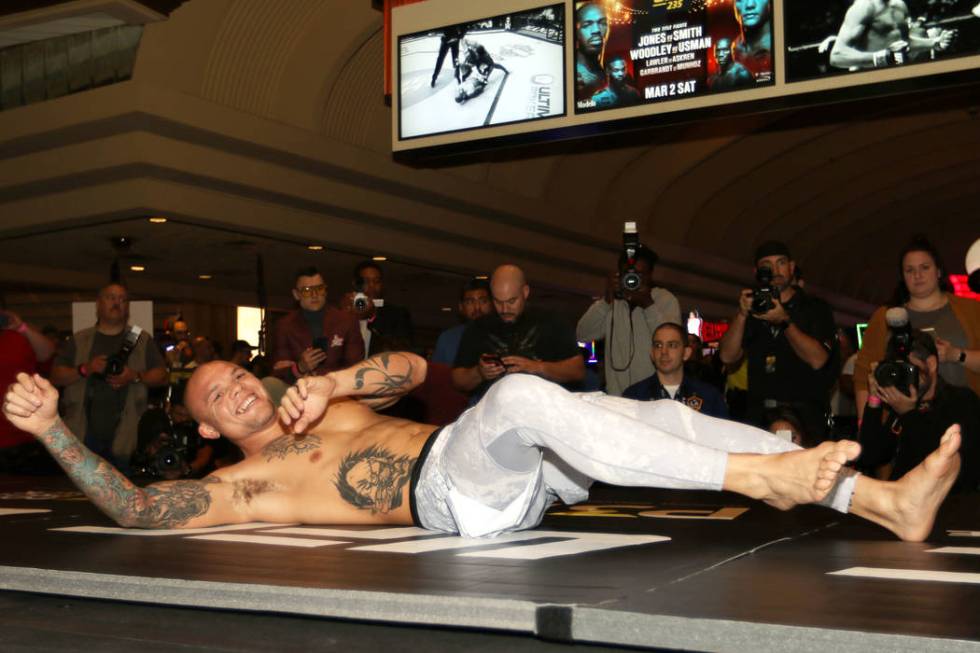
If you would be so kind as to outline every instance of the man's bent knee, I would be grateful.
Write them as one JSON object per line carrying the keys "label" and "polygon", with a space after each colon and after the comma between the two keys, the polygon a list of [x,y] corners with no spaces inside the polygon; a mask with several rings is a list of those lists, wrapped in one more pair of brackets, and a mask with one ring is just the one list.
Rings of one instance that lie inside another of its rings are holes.
{"label": "man's bent knee", "polygon": [[491,402],[505,408],[509,405],[522,404],[539,401],[548,394],[556,391],[565,392],[560,386],[533,375],[525,374],[513,374],[504,377],[492,385],[485,396],[484,401]]}

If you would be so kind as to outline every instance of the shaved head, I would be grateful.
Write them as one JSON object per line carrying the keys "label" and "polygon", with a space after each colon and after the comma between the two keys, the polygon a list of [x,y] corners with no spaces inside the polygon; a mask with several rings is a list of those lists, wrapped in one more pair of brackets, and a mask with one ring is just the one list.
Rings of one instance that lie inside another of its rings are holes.
{"label": "shaved head", "polygon": [[185,406],[195,421],[199,423],[207,422],[207,414],[204,408],[206,396],[208,391],[206,385],[212,374],[212,370],[220,370],[226,366],[235,367],[233,364],[222,361],[212,361],[199,366],[194,371],[187,383],[183,400]]}
{"label": "shaved head", "polygon": [[517,266],[510,264],[504,264],[495,269],[492,275],[490,284],[492,298],[499,317],[505,322],[515,322],[524,311],[527,299],[529,295],[529,290],[524,272]]}
{"label": "shaved head", "polygon": [[503,264],[495,269],[492,274],[491,283],[491,287],[507,285],[510,286],[519,287],[526,284],[526,278],[524,272],[518,266],[511,264]]}
{"label": "shaved head", "polygon": [[219,433],[236,442],[246,438],[269,426],[276,418],[276,410],[262,384],[257,378],[242,368],[229,362],[219,360],[206,363],[197,368],[188,382],[184,397],[184,404],[192,416],[200,425],[200,431],[203,437],[217,437]]}

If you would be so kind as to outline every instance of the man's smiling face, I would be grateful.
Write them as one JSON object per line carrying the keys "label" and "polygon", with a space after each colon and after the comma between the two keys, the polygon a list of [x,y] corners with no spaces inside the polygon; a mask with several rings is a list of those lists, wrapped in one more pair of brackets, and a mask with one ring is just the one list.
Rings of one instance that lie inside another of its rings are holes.
{"label": "man's smiling face", "polygon": [[260,381],[242,368],[224,361],[215,361],[199,367],[190,380],[185,393],[185,403],[193,416],[204,427],[209,427],[233,441],[238,441],[266,427],[276,419],[276,410]]}

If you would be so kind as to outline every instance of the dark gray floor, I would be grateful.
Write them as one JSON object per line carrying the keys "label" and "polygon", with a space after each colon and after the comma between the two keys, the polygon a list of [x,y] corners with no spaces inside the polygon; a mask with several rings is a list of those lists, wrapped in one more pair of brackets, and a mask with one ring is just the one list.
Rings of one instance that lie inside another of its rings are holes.
{"label": "dark gray floor", "polygon": [[469,630],[412,627],[266,614],[152,606],[105,601],[44,596],[15,592],[0,592],[0,649],[6,653],[49,651],[85,651],[89,653],[199,651],[343,651],[347,653],[410,652],[435,651],[478,653],[508,651],[515,653],[595,653],[630,650],[622,647],[547,642],[529,635]]}

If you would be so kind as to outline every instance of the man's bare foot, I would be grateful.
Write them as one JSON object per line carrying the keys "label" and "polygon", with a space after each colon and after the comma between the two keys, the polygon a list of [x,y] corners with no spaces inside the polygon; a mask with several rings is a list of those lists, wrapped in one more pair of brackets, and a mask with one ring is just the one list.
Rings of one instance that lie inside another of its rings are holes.
{"label": "man's bare foot", "polygon": [[860,452],[860,444],[846,440],[838,442],[826,442],[814,448],[772,455],[730,454],[724,488],[759,499],[781,510],[786,510],[800,504],[818,502],[825,498],[834,486],[841,471],[846,463],[857,458]]}
{"label": "man's bare foot", "polygon": [[835,446],[822,458],[817,473],[817,479],[814,486],[816,493],[820,495],[817,501],[824,500],[836,484],[842,470],[848,462],[855,460],[859,457],[861,450],[860,444],[856,442],[847,440],[831,443]]}
{"label": "man's bare foot", "polygon": [[938,447],[921,463],[896,482],[887,483],[861,477],[856,484],[852,512],[884,526],[896,534],[902,540],[915,542],[922,541],[930,534],[939,508],[956,479],[960,468],[960,457],[958,452],[961,442],[960,425],[953,425],[945,432]]}

